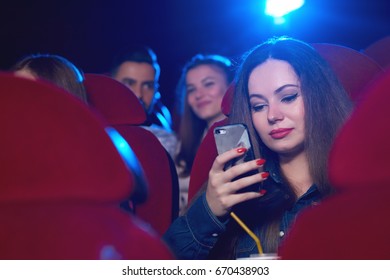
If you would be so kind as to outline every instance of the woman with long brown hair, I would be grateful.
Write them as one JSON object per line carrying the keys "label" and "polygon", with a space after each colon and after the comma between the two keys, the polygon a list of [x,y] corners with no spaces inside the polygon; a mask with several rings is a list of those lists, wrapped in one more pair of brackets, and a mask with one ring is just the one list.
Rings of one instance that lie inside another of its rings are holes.
{"label": "woman with long brown hair", "polygon": [[[165,234],[164,238],[179,259],[229,259],[249,256],[257,252],[256,242],[228,215],[233,209],[261,240],[264,252],[277,252],[278,247],[296,218],[303,210],[318,203],[333,192],[327,176],[327,163],[329,151],[340,127],[349,115],[351,108],[349,97],[334,73],[324,59],[307,43],[287,37],[280,37],[270,39],[249,51],[243,60],[237,76],[232,108],[229,118],[229,123],[244,123],[248,128],[257,159],[237,165],[227,170],[223,168],[228,161],[243,155],[247,151],[242,148],[233,149],[217,156],[209,173],[209,179],[206,187],[188,210],[185,215],[177,219]],[[237,191],[256,183],[261,183],[266,191],[241,193]],[[236,180],[233,178],[260,167],[264,168],[262,172]]]}
{"label": "woman with long brown hair", "polygon": [[180,191],[180,214],[182,214],[187,205],[189,177],[193,162],[198,148],[204,136],[212,125],[217,121],[226,118],[221,109],[222,100],[233,78],[234,74],[231,61],[227,58],[223,56],[214,54],[197,54],[183,67],[182,74],[177,87],[177,95],[179,114],[182,116],[179,131],[179,141],[180,145],[175,160],[179,177]]}

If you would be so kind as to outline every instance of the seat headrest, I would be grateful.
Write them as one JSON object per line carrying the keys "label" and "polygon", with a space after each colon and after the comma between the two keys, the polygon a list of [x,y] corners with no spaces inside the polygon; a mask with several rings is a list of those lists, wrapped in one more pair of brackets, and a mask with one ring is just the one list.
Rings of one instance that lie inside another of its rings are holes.
{"label": "seat headrest", "polygon": [[136,96],[131,90],[121,83],[110,77],[100,74],[86,73],[84,83],[87,93],[89,102],[107,121],[111,125],[121,125],[125,124],[136,125],[140,125],[146,121],[146,112]]}
{"label": "seat headrest", "polygon": [[362,99],[349,119],[341,130],[335,142],[330,154],[329,165],[329,174],[332,184],[339,188],[364,188],[378,186],[388,186],[390,183],[390,151],[389,147],[390,139],[390,123],[387,116],[390,99],[390,68],[382,75],[372,82],[370,86],[363,92]]}
{"label": "seat headrest", "polygon": [[348,47],[334,44],[322,43],[314,43],[312,45],[319,53],[330,65],[353,101],[356,102],[359,98],[361,91],[377,76],[383,72],[383,69],[372,59],[366,55]]}
{"label": "seat headrest", "polygon": [[380,65],[384,68],[390,67],[390,36],[386,36],[386,37],[376,41],[367,47],[363,52],[374,60]]}
{"label": "seat headrest", "polygon": [[233,81],[229,86],[222,100],[221,107],[221,109],[223,113],[225,116],[229,116],[231,109],[232,104],[234,96],[235,87],[235,83]]}
{"label": "seat headrest", "polygon": [[0,154],[0,167],[2,175],[0,177],[0,201],[30,201],[59,199],[64,200],[69,199],[99,201],[121,201],[129,196],[134,183],[133,177],[105,130],[104,126],[98,117],[93,114],[86,105],[63,90],[51,84],[41,81],[34,81],[17,77],[9,73],[0,73],[0,119],[2,131],[0,139],[2,150]]}

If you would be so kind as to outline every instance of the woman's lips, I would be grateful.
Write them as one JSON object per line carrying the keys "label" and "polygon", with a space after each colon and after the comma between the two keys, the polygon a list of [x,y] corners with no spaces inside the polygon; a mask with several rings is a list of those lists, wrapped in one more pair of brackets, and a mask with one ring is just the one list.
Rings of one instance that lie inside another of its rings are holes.
{"label": "woman's lips", "polygon": [[269,134],[273,139],[281,139],[287,136],[293,129],[294,128],[279,128],[281,129],[276,129],[272,130]]}
{"label": "woman's lips", "polygon": [[209,101],[204,101],[197,103],[196,106],[198,109],[201,109],[206,106],[211,102]]}

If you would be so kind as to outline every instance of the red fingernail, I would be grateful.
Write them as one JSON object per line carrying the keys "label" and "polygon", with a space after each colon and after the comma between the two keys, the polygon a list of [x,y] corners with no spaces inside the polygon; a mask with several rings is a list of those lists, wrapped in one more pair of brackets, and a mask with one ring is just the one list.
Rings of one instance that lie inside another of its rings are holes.
{"label": "red fingernail", "polygon": [[248,150],[244,147],[241,147],[237,149],[238,154],[239,153],[243,153],[247,151]]}
{"label": "red fingernail", "polygon": [[269,177],[269,172],[262,172],[261,175],[262,178],[265,179]]}
{"label": "red fingernail", "polygon": [[259,166],[263,165],[265,163],[265,159],[258,159],[257,161],[256,159],[256,164]]}
{"label": "red fingernail", "polygon": [[264,189],[261,189],[259,192],[259,194],[263,195],[268,192]]}

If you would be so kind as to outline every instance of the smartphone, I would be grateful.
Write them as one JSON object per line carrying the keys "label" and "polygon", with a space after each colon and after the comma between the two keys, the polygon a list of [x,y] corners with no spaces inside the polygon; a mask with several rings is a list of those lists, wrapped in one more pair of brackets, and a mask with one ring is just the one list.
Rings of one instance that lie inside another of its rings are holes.
{"label": "smartphone", "polygon": [[[221,154],[225,152],[234,148],[244,147],[247,149],[246,153],[242,156],[233,159],[225,164],[224,171],[238,164],[245,162],[250,161],[255,159],[253,150],[248,131],[246,125],[238,123],[240,124],[231,124],[214,128],[214,136],[218,154]],[[252,191],[257,192],[261,189],[261,184],[259,183],[246,187],[238,192],[245,192]],[[243,177],[255,174],[262,171],[260,167],[259,169],[253,170],[237,177],[233,179],[233,181]]]}

